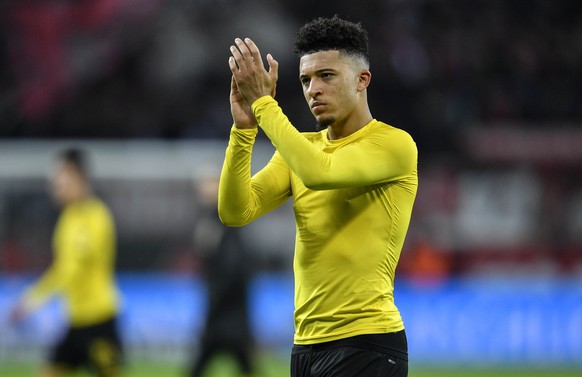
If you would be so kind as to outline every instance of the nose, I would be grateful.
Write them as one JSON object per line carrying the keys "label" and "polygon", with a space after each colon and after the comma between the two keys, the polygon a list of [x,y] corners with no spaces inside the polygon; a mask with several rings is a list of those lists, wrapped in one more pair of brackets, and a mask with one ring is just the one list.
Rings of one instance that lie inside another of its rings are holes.
{"label": "nose", "polygon": [[321,90],[319,84],[318,86],[317,80],[313,79],[311,80],[310,80],[309,84],[306,90],[306,93],[309,97],[314,98],[318,95],[321,94]]}

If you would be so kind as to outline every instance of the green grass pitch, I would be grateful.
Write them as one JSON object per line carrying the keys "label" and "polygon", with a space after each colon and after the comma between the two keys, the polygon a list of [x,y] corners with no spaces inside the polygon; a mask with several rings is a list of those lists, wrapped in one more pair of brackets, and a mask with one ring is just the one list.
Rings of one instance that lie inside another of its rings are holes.
{"label": "green grass pitch", "polygon": [[[581,369],[552,370],[511,368],[507,369],[490,369],[492,370],[474,368],[452,369],[417,367],[411,365],[409,377],[576,377],[582,376]],[[122,377],[183,377],[187,375],[185,366],[181,365],[159,364],[146,361],[140,362],[135,361],[127,365]],[[256,377],[289,377],[289,364],[287,359],[263,355],[256,359]],[[204,377],[236,377],[240,376],[237,366],[229,357],[219,356],[212,361]],[[0,376],[11,377],[29,377],[36,374],[36,365],[2,364],[0,368]],[[73,377],[89,377],[87,373],[79,372]]]}

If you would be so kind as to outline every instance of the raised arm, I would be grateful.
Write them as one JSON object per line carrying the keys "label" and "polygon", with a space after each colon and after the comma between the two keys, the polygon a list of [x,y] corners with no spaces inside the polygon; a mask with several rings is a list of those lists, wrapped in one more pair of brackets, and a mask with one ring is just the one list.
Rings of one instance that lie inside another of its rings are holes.
{"label": "raised arm", "polygon": [[276,102],[272,97],[264,96],[253,103],[252,108],[259,125],[266,133],[290,168],[303,182],[308,188],[317,190],[361,186],[393,181],[409,175],[416,169],[417,157],[417,151],[416,146],[410,135],[403,131],[386,125],[371,133],[358,143],[351,143],[330,153],[320,150],[295,129]]}
{"label": "raised arm", "polygon": [[253,176],[251,174],[251,164],[252,150],[257,130],[240,130],[233,126],[226,153],[219,184],[218,210],[221,220],[225,225],[234,226],[242,226],[251,222],[255,219],[279,206],[288,199],[291,194],[290,189],[290,175],[289,170],[278,154],[276,153],[268,164],[260,171]]}

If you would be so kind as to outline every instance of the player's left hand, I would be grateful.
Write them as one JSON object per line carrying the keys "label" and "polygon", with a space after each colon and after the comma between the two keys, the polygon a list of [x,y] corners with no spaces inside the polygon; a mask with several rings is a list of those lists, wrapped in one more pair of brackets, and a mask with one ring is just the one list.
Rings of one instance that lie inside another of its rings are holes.
{"label": "player's left hand", "polygon": [[230,104],[231,112],[234,124],[237,128],[242,129],[248,129],[257,127],[257,122],[255,117],[249,104],[248,105],[242,95],[238,89],[234,76],[231,79],[230,100]]}
{"label": "player's left hand", "polygon": [[274,97],[276,90],[276,82],[278,78],[278,62],[268,53],[267,60],[269,67],[268,71],[265,69],[259,49],[253,41],[249,38],[241,39],[236,37],[235,42],[236,46],[231,46],[230,49],[232,55],[229,59],[229,66],[236,82],[237,87],[246,102],[250,105],[257,99],[263,96],[270,95]]}

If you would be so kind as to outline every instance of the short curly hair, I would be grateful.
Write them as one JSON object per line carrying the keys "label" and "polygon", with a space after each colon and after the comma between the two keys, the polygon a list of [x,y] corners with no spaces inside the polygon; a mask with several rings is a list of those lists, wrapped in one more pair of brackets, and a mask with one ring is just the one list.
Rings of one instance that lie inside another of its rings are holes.
{"label": "short curly hair", "polygon": [[298,30],[294,41],[295,53],[302,56],[316,52],[321,51],[335,50],[362,58],[369,64],[368,35],[367,31],[362,27],[361,23],[356,23],[341,19],[336,15],[331,18],[327,18],[319,17],[307,23]]}

